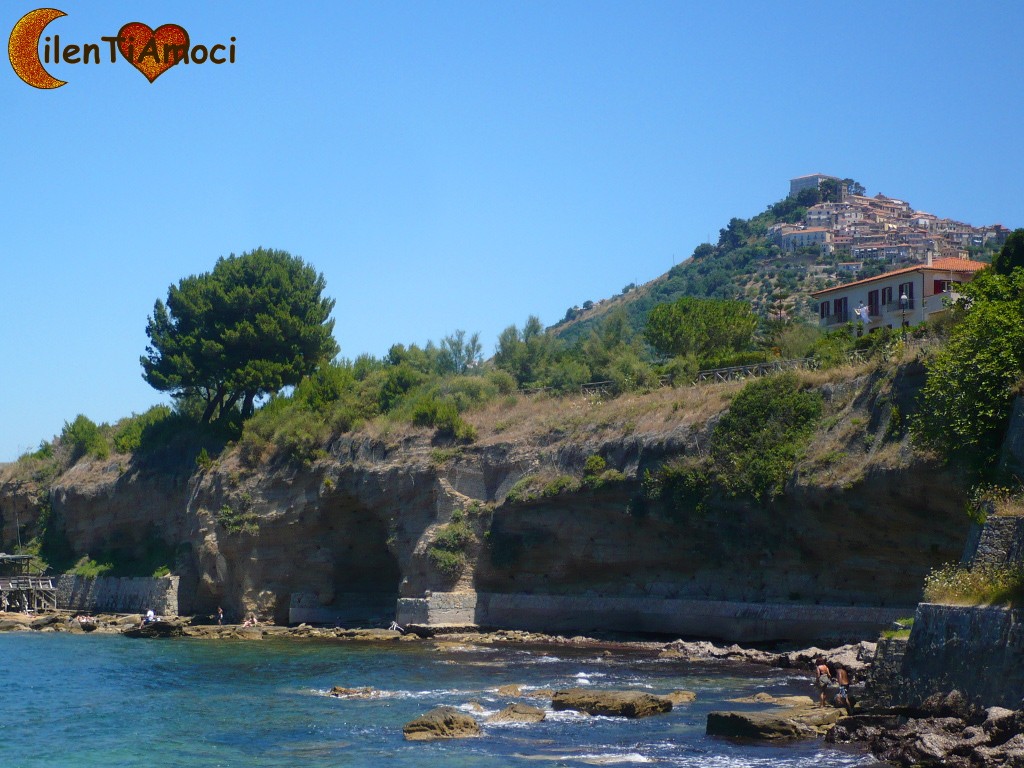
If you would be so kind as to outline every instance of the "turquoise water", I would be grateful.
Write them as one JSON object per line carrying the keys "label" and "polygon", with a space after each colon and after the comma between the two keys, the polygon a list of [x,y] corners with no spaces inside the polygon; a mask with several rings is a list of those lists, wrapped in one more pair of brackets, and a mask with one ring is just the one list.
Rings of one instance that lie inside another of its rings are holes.
{"label": "turquoise water", "polygon": [[[744,707],[724,700],[764,690],[777,695],[811,693],[807,679],[776,670],[720,664],[697,664],[620,654],[609,657],[566,649],[482,649],[465,652],[439,652],[426,644],[376,645],[284,641],[238,642],[186,640],[146,641],[107,636],[74,636],[50,633],[11,633],[0,635],[2,693],[0,697],[0,767],[23,768],[42,766],[374,766],[583,766],[587,765],[734,766],[785,768],[873,765],[863,753],[834,750],[819,741],[778,747],[734,743],[704,736],[706,713],[712,709]],[[448,742],[406,743],[401,725],[437,705],[464,707],[475,699],[489,714],[510,702],[494,690],[504,684],[553,689],[585,685],[601,688],[645,688],[657,694],[680,689],[696,691],[698,700],[664,715],[634,721],[551,712],[545,722],[527,725],[484,725],[484,738]],[[374,700],[339,700],[325,694],[333,686],[372,686],[385,694]]]}

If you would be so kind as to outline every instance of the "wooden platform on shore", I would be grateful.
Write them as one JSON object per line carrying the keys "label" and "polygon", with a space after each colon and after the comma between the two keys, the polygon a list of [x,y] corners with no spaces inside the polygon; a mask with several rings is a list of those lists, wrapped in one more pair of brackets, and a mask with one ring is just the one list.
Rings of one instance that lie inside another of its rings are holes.
{"label": "wooden platform on shore", "polygon": [[27,611],[56,610],[57,604],[56,588],[51,576],[31,575],[27,572],[32,559],[30,555],[15,555],[0,553],[0,611]]}

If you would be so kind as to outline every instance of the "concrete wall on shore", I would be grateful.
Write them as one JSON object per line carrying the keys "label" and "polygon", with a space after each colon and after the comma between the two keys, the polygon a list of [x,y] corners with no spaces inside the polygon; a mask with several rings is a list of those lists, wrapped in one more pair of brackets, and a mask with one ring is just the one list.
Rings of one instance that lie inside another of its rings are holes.
{"label": "concrete wall on shore", "polygon": [[62,575],[57,578],[57,605],[59,609],[93,612],[142,613],[151,609],[159,615],[178,615],[179,576],[157,578],[135,577],[109,577],[87,578],[71,575]]}
{"label": "concrete wall on shore", "polygon": [[653,598],[633,598],[485,593],[434,593],[430,597],[399,600],[397,614],[399,624],[448,625],[477,625],[487,629],[509,628],[555,633],[581,633],[605,631],[697,637],[747,643],[780,640],[805,641],[843,641],[874,637],[894,621],[911,613],[912,607],[892,608],[735,602]]}
{"label": "concrete wall on shore", "polygon": [[983,705],[1019,708],[1024,697],[1024,612],[1000,607],[968,607],[931,604],[921,604],[917,610],[913,627],[902,662],[901,676],[904,682],[906,704],[918,704],[933,693],[959,690],[971,698],[979,698]]}

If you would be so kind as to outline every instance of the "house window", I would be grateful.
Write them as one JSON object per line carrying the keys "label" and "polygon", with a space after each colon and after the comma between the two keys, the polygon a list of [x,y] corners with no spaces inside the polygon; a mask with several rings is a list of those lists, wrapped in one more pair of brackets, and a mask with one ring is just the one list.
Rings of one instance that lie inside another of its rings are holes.
{"label": "house window", "polygon": [[828,300],[820,302],[819,309],[820,318],[824,319],[830,316],[831,312],[831,306]]}
{"label": "house window", "polygon": [[890,287],[886,287],[881,289],[881,301],[882,305],[888,305],[893,303],[892,288]]}
{"label": "house window", "polygon": [[876,289],[868,292],[868,308],[870,316],[876,316],[880,314],[879,294],[879,290]]}
{"label": "house window", "polygon": [[934,283],[933,292],[937,294],[953,290],[954,285],[955,286],[959,284],[957,282],[950,280],[935,280]]}
{"label": "house window", "polygon": [[914,297],[914,282],[908,282],[899,285],[899,296],[906,295],[909,300],[913,301]]}
{"label": "house window", "polygon": [[833,315],[838,316],[842,322],[849,318],[847,316],[848,308],[848,300],[846,296],[842,298],[833,300]]}

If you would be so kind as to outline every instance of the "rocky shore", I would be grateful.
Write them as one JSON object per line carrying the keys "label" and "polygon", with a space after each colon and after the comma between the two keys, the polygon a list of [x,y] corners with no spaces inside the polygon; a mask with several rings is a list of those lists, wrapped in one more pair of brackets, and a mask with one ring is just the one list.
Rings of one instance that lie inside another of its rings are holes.
{"label": "rocky shore", "polygon": [[[918,707],[876,706],[867,698],[858,703],[853,716],[844,716],[840,708],[819,709],[809,697],[774,697],[764,694],[737,703],[764,705],[762,709],[710,713],[707,726],[708,735],[765,741],[823,737],[831,744],[860,743],[878,758],[896,766],[949,766],[955,768],[1024,767],[1024,709],[985,707],[955,691],[931,697]],[[243,641],[282,639],[381,643],[420,642],[448,653],[483,646],[519,645],[588,648],[608,654],[619,652],[646,654],[657,658],[754,664],[783,669],[806,670],[818,654],[851,670],[859,682],[853,688],[860,699],[874,659],[876,644],[866,642],[829,649],[810,648],[791,651],[773,651],[677,640],[669,642],[614,640],[582,636],[569,637],[522,631],[468,632],[425,637],[392,629],[264,625],[218,625],[184,617],[170,617],[145,625],[141,615],[100,614],[92,617],[58,612],[37,615],[0,613],[0,631],[22,631],[118,634],[143,638],[169,637]],[[630,717],[653,714],[692,700],[693,694],[681,691],[660,701],[633,691],[544,691],[554,705]],[[473,728],[446,712],[425,713],[425,720],[410,727],[411,739],[451,738],[474,734]],[[330,693],[340,697],[373,696],[372,690],[338,688]],[[502,717],[537,717],[536,709],[521,703],[522,712],[511,710]],[[504,693],[513,698],[518,695],[512,685]]]}

